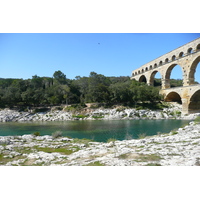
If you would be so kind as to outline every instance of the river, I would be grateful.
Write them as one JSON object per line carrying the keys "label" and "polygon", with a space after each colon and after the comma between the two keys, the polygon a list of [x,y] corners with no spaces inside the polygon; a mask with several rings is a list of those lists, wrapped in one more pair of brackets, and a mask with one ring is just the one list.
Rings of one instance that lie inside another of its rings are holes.
{"label": "river", "polygon": [[137,139],[140,134],[145,134],[148,136],[154,135],[159,132],[163,133],[167,133],[174,129],[178,128],[189,122],[188,120],[160,119],[162,120],[142,120],[112,120],[80,121],[73,121],[41,122],[12,122],[0,123],[0,136],[17,135],[31,134],[35,132],[39,132],[41,136],[42,135],[50,135],[57,131],[61,131],[63,136],[68,136],[72,138],[78,138],[80,139],[85,138],[100,142],[106,142],[108,139],[113,138],[117,140],[133,139]]}

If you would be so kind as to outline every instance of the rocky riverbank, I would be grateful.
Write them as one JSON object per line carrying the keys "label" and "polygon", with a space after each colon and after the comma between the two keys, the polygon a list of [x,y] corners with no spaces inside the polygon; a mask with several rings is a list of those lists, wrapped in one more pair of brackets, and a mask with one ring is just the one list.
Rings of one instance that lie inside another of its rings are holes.
{"label": "rocky riverbank", "polygon": [[121,107],[107,109],[103,108],[92,109],[90,108],[83,109],[79,111],[74,112],[74,111],[59,110],[51,109],[50,111],[42,112],[20,112],[15,110],[5,109],[0,110],[0,122],[6,122],[15,121],[13,122],[22,121],[56,121],[79,120],[113,120],[118,119],[116,120],[123,119],[166,119],[193,119],[200,114],[182,115],[181,114],[181,105],[175,104],[169,108],[165,108],[162,110],[157,111],[147,110],[140,110]]}
{"label": "rocky riverbank", "polygon": [[190,122],[188,125],[175,131],[165,134],[148,137],[141,139],[136,139],[120,141],[111,141],[106,143],[98,142],[92,142],[88,140],[72,139],[65,137],[47,136],[22,135],[24,136],[0,136],[0,165],[9,166],[28,166],[55,166],[59,165],[66,166],[169,166],[167,165],[176,166],[200,166],[200,123]]}
{"label": "rocky riverbank", "polygon": [[[158,135],[141,139],[136,139],[120,141],[112,141],[105,143],[92,141],[84,139],[72,139],[65,137],[59,137],[62,136],[58,133],[51,136],[48,135],[44,136],[29,135],[17,136],[0,136],[0,165],[10,166],[15,165],[19,166],[24,165],[38,166],[39,165],[45,166],[49,165],[78,166],[146,166],[157,165],[155,166],[180,165],[189,166],[200,165],[200,123],[190,122],[190,124],[184,127],[166,134]],[[22,112],[6,109],[0,110],[0,122],[17,121],[53,121],[76,120],[94,120],[99,119],[103,120],[126,119],[166,119],[170,118],[179,119],[195,119],[200,113],[184,116],[181,115],[179,104],[170,108],[166,108],[160,111],[142,110],[130,109],[121,107],[110,109],[87,109],[80,112],[72,112],[61,110],[53,110],[45,112],[31,113],[33,112]]]}

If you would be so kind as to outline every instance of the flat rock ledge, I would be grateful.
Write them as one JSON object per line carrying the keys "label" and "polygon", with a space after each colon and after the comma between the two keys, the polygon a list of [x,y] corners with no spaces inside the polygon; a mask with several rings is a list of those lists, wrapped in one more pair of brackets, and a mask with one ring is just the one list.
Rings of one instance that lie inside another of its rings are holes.
{"label": "flat rock ledge", "polygon": [[120,141],[112,141],[108,143],[98,142],[92,142],[88,140],[74,139],[63,137],[54,138],[48,135],[42,136],[27,135],[19,136],[0,136],[0,165],[9,166],[200,166],[200,123],[191,122],[183,128],[179,128],[177,131],[173,131],[167,134],[163,134],[144,138],[145,139],[136,139]]}
{"label": "flat rock ledge", "polygon": [[176,105],[169,108],[165,108],[162,110],[157,111],[147,110],[142,110],[130,109],[121,107],[113,109],[105,109],[101,108],[95,109],[86,109],[86,110],[74,113],[72,112],[67,112],[63,110],[54,110],[46,112],[30,113],[32,112],[20,112],[15,110],[5,109],[0,110],[0,122],[13,122],[36,121],[58,121],[81,120],[121,120],[131,119],[129,120],[136,119],[187,119],[191,120],[197,118],[195,117],[200,115],[200,113],[198,113],[187,115],[181,115],[181,109],[180,105]]}

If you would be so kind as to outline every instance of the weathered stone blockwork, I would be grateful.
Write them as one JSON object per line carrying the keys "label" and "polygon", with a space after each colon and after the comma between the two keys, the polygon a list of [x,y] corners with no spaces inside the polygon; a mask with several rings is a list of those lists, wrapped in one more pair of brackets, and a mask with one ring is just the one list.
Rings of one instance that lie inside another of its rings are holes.
{"label": "weathered stone blockwork", "polygon": [[[161,56],[137,69],[132,71],[131,79],[134,79],[141,82],[145,82],[149,85],[153,85],[155,75],[158,71],[161,75],[162,88],[160,92],[164,95],[166,101],[178,101],[182,102],[183,108],[183,113],[200,112],[200,84],[193,86],[195,82],[195,74],[196,68],[200,60],[200,38],[197,39],[186,44],[166,54]],[[180,66],[182,70],[183,84],[183,88],[171,88],[169,91],[170,85],[170,76],[173,69],[176,65]]]}

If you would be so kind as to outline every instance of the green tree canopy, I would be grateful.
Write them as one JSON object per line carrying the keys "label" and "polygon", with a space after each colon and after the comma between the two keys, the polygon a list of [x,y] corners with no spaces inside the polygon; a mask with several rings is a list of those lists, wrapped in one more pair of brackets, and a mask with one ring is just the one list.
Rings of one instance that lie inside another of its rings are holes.
{"label": "green tree canopy", "polygon": [[59,82],[57,83],[64,84],[66,83],[66,75],[62,72],[59,70],[57,71],[55,71],[53,75],[53,78],[57,81]]}

